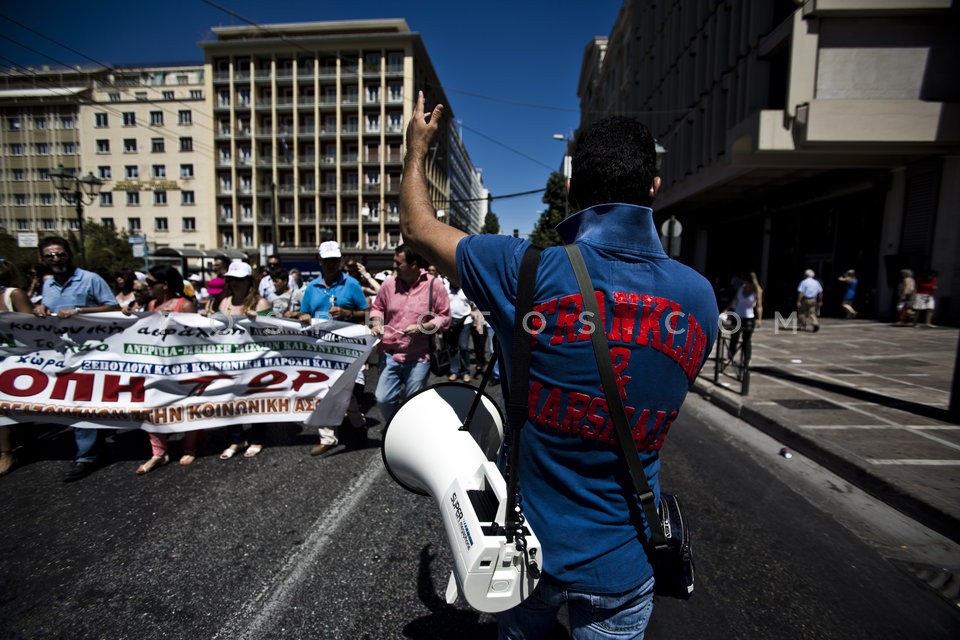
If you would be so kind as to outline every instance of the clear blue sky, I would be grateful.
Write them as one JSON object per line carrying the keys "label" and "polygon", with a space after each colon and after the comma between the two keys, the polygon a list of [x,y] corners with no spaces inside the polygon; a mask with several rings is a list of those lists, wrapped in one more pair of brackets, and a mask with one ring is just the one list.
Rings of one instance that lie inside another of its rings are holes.
{"label": "clear blue sky", "polygon": [[[90,59],[113,65],[202,61],[204,55],[197,42],[211,38],[210,27],[247,24],[246,20],[262,24],[352,19],[404,18],[412,31],[420,33],[461,128],[465,145],[475,165],[483,171],[485,187],[496,196],[544,188],[549,172],[560,167],[564,143],[551,139],[554,133],[569,135],[579,124],[577,85],[584,47],[592,37],[609,35],[621,5],[620,0],[526,0],[470,2],[423,0],[418,2],[291,0],[178,0],[141,4],[124,0],[85,2],[58,0],[16,0],[0,6],[0,66],[23,65],[93,64]],[[493,201],[504,232],[530,233],[543,206],[540,194]]]}

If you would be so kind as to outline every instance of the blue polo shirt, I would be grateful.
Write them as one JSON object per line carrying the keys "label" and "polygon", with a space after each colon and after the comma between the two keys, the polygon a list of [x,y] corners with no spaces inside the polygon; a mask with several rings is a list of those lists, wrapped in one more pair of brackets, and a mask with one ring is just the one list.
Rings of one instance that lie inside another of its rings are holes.
{"label": "blue polo shirt", "polygon": [[[340,278],[328,287],[321,276],[307,284],[300,306],[300,313],[309,313],[313,318],[330,319],[328,312],[332,305],[353,311],[366,310],[368,306],[367,300],[358,281],[345,273],[341,272]],[[335,299],[335,304],[331,304],[331,298]]]}
{"label": "blue polo shirt", "polygon": [[41,302],[53,313],[66,309],[72,309],[78,307],[93,307],[105,305],[118,305],[116,297],[105,280],[97,274],[77,267],[71,277],[61,286],[54,277],[47,279],[43,285]]}
{"label": "blue polo shirt", "polygon": [[[642,544],[648,533],[626,464],[619,457],[615,430],[609,416],[587,325],[581,320],[582,302],[575,276],[563,247],[544,249],[535,289],[536,332],[531,355],[528,419],[521,433],[520,486],[525,515],[543,548],[543,570],[570,588],[599,593],[619,593],[637,587],[653,575]],[[566,219],[557,228],[565,242],[578,244],[597,292],[603,294],[602,319],[591,320],[606,333],[634,441],[653,491],[659,496],[659,451],[688,391],[713,346],[717,334],[718,308],[710,283],[692,269],[669,258],[662,249],[650,208],[610,203],[586,209]],[[464,292],[487,316],[497,336],[512,336],[519,264],[529,242],[507,236],[475,235],[462,239],[457,246],[457,269]],[[512,357],[512,338],[499,341],[504,353],[500,369],[506,382]]]}

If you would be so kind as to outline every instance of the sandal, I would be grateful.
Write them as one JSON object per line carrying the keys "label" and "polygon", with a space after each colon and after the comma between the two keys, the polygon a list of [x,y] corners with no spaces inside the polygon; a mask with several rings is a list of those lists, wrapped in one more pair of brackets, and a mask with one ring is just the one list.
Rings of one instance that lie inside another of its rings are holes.
{"label": "sandal", "polygon": [[2,451],[0,454],[0,476],[5,475],[11,471],[16,462],[14,455],[11,451]]}
{"label": "sandal", "polygon": [[136,475],[143,475],[150,472],[156,468],[164,465],[169,462],[169,456],[165,454],[162,456],[153,456],[146,462],[139,466],[136,470]]}
{"label": "sandal", "polygon": [[263,448],[263,444],[253,444],[249,446],[244,454],[244,458],[253,458],[257,456],[261,452]]}
{"label": "sandal", "polygon": [[220,454],[220,460],[227,460],[231,458],[237,454],[240,450],[242,448],[246,446],[246,442],[241,444],[232,444]]}
{"label": "sandal", "polygon": [[179,460],[179,464],[182,466],[186,466],[191,465],[195,462],[196,458],[195,453],[187,453],[185,452]]}

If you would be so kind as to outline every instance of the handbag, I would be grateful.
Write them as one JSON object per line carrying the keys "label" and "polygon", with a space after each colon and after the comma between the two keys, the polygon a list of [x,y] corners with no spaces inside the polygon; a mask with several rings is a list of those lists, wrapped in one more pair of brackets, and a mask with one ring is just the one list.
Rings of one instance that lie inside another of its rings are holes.
{"label": "handbag", "polygon": [[[694,589],[695,572],[689,524],[682,511],[679,499],[674,495],[661,493],[659,508],[654,507],[655,496],[648,483],[627,422],[626,414],[613,369],[606,337],[603,331],[594,330],[590,334],[610,415],[616,429],[623,456],[629,468],[645,518],[650,527],[650,538],[645,546],[655,577],[654,594],[681,599],[690,599]],[[575,273],[582,297],[584,310],[593,314],[593,318],[602,319],[593,286],[579,249],[574,243],[564,247]]]}
{"label": "handbag", "polygon": [[[449,351],[447,347],[437,345],[438,334],[433,334],[428,336],[429,348],[429,361],[430,371],[433,375],[440,376],[447,376],[450,372],[451,360]],[[432,317],[433,311],[433,285],[436,279],[431,277],[428,305],[428,312]]]}

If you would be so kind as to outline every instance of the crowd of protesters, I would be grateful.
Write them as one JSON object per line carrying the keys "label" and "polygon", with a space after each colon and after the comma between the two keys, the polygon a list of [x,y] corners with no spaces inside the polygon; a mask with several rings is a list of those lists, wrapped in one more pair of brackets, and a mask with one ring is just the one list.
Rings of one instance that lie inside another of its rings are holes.
{"label": "crowd of protesters", "polygon": [[[448,377],[470,382],[470,349],[472,345],[477,374],[487,360],[483,317],[446,278],[439,276],[421,257],[402,246],[398,248],[393,269],[371,274],[362,263],[352,259],[344,263],[337,242],[323,242],[319,250],[320,276],[308,282],[297,269],[286,269],[275,255],[257,273],[249,263],[220,256],[214,258],[212,276],[204,282],[198,274],[184,274],[168,264],[154,265],[144,273],[125,267],[115,271],[112,285],[99,275],[74,265],[71,245],[61,237],[43,238],[39,248],[41,262],[28,268],[25,280],[14,263],[0,257],[0,311],[69,318],[78,314],[117,311],[130,315],[156,312],[257,317],[272,316],[309,323],[319,318],[361,323],[371,322],[371,328],[389,326],[382,318],[394,314],[409,282],[424,283],[436,289],[435,323],[420,323],[421,336],[415,341],[407,334],[405,345],[423,340],[433,340],[433,349],[446,349],[457,364]],[[333,427],[319,428],[319,443],[310,450],[311,455],[321,455],[340,444],[343,428],[350,427],[349,445],[365,442],[367,423],[362,410],[366,375],[362,369],[355,384],[343,425],[338,425],[341,437]],[[80,480],[105,464],[104,441],[107,430],[75,427],[76,455],[64,482]],[[224,461],[239,454],[252,459],[262,452],[266,441],[266,423],[237,424],[227,427],[229,444],[218,457]],[[147,434],[150,457],[135,470],[141,476],[171,462],[170,435],[151,432]],[[190,465],[197,461],[205,430],[186,431],[178,444],[180,465]],[[0,476],[15,467],[14,427],[0,427]],[[377,401],[381,407],[397,407],[401,385],[408,396],[418,389],[415,379],[395,379],[389,393],[378,388]],[[395,339],[383,339],[379,351],[382,387],[395,367],[384,366],[401,357]],[[413,351],[413,361],[423,364],[416,369],[427,370],[428,355]],[[450,328],[449,309],[454,300],[458,306],[456,327]]]}

